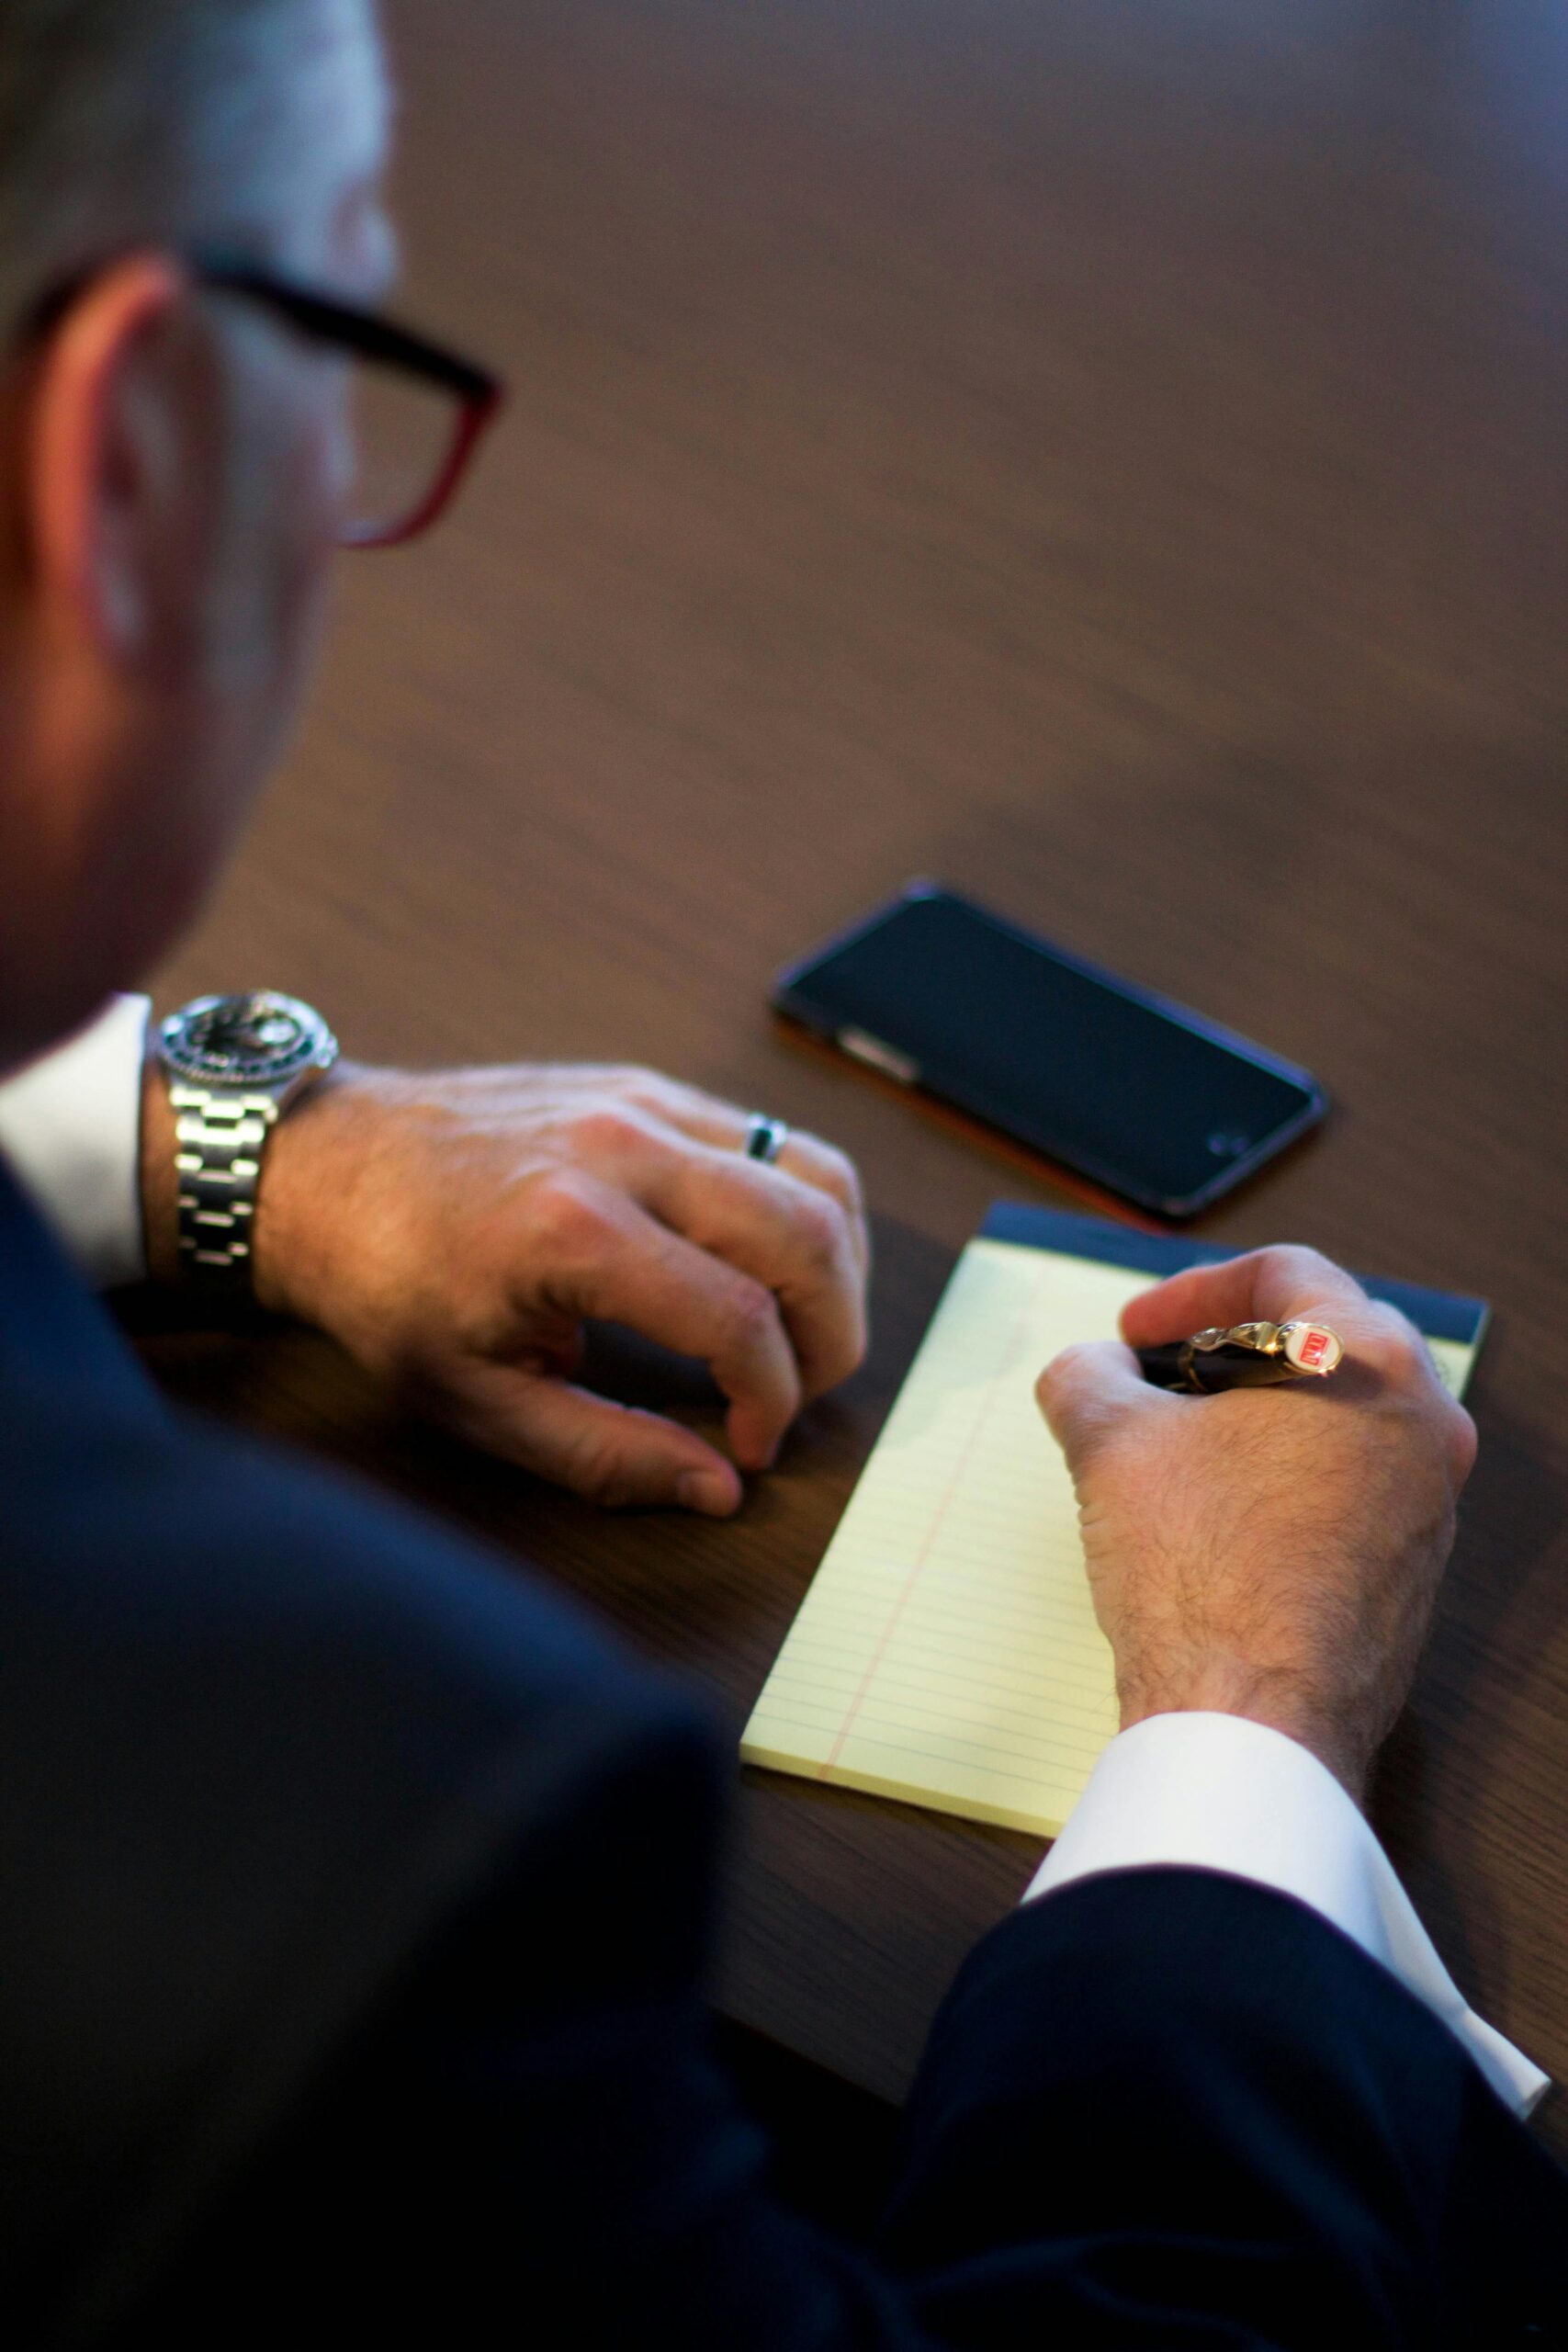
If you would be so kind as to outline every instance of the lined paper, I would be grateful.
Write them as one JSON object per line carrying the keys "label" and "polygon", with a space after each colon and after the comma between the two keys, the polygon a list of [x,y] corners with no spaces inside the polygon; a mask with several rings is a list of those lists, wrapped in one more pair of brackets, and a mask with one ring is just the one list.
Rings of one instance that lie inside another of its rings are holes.
{"label": "lined paper", "polygon": [[[979,1238],[968,1244],[753,1713],[741,1745],[745,1761],[1046,1836],[1058,1834],[1117,1724],[1111,1657],[1089,1600],[1071,1479],[1033,1400],[1037,1373],[1065,1345],[1115,1336],[1120,1310],[1155,1274],[999,1239]],[[1461,1394],[1475,1348],[1450,1340],[1429,1340],[1446,1384]]]}

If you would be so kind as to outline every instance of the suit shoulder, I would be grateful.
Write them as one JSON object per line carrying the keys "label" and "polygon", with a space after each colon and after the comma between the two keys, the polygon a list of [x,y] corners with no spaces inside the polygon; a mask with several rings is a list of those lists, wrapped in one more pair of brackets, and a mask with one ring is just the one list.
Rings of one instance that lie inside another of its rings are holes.
{"label": "suit shoulder", "polygon": [[622,1845],[666,1856],[673,1880],[702,1885],[722,1792],[723,1753],[699,1709],[525,1573],[310,1465],[177,1419],[85,1421],[32,1413],[14,1419],[0,1452],[8,1507],[0,1554],[0,2180],[11,2201],[7,2278],[26,2304],[28,2275],[45,2275],[59,2220],[116,2187],[129,2227],[169,2244],[184,2230],[183,2211],[262,2138],[446,1927],[496,1883],[549,1891],[569,1869],[610,1880]]}

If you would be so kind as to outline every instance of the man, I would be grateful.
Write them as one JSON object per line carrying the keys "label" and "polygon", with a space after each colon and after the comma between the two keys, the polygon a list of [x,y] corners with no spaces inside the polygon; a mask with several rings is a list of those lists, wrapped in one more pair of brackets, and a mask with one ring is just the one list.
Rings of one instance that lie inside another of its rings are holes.
{"label": "man", "polygon": [[[975,1953],[938,2021],[911,2106],[902,2177],[875,2252],[840,2245],[783,2210],[705,2047],[700,1984],[725,1758],[687,1704],[516,1575],[367,1497],[165,1410],[10,1177],[0,1174],[0,2245],[10,2331],[24,2344],[274,2343],[297,2334],[467,2343],[504,2324],[544,2343],[767,2346],[1469,2345],[1551,2341],[1564,2307],[1562,2180],[1515,2120],[1540,2077],[1458,2002],[1356,1808],[1410,1676],[1475,1442],[1409,1329],[1312,1252],[1278,1250],[1176,1278],[1128,1312],[1136,1345],[1255,1315],[1323,1314],[1349,1347],[1333,1392],[1181,1399],[1146,1389],[1120,1345],[1072,1351],[1042,1376],[1042,1404],[1076,1474],[1098,1610],[1115,1650],[1125,1728],[1024,1905]],[[362,313],[386,273],[381,64],[365,0],[8,0],[0,32],[0,288],[6,328],[0,696],[0,1067],[22,1073],[7,1131],[47,1190],[80,1065],[41,1060],[165,946],[210,880],[291,708],[357,479],[340,352],[415,354]],[[149,1250],[318,1319],[480,1440],[597,1496],[730,1510],[806,1396],[856,1360],[864,1250],[850,1171],[807,1138],[768,1164],[777,1131],[646,1073],[508,1072],[423,1081],[355,1071],[288,1096],[331,1054],[313,1015],[271,1006],[187,1018],[170,1075],[197,1095],[174,1185],[164,1075],[147,1080]],[[573,1387],[577,1323],[611,1315],[708,1357],[729,1399],[729,1458]],[[266,1112],[223,1104],[224,1070],[261,1057]]]}

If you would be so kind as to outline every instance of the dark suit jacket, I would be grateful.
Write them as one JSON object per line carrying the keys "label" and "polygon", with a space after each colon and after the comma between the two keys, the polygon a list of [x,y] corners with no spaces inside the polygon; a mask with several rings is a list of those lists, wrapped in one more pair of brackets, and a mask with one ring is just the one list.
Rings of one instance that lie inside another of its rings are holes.
{"label": "dark suit jacket", "polygon": [[807,2347],[1495,2346],[1550,2342],[1568,2306],[1564,2181],[1435,2020],[1338,1932],[1289,1899],[1213,1873],[1157,1870],[1087,1881],[1010,1917],[975,1953],[939,2017],[909,2110],[902,2183],[874,2250],[837,2243],[774,2201],[762,2148],[709,2057],[700,1985],[729,1758],[691,1703],[523,1577],[350,1487],[168,1411],[0,1170],[0,2325],[17,2346],[367,2345]]}

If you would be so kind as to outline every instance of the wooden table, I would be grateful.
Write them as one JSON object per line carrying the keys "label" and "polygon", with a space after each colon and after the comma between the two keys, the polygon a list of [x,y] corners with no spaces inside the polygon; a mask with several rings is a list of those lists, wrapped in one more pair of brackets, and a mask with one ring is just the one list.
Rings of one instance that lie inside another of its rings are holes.
{"label": "wooden table", "polygon": [[[413,1062],[518,1057],[640,1058],[838,1138],[860,1159],[876,1213],[875,1350],[864,1374],[811,1413],[736,1524],[600,1515],[410,1427],[314,1336],[164,1340],[152,1350],[173,1383],[349,1460],[540,1564],[744,1719],[865,1456],[956,1250],[997,1195],[1051,1200],[1051,1185],[773,1033],[764,1001],[776,966],[916,872],[935,874],[1314,1068],[1338,1102],[1327,1129],[1202,1227],[1236,1245],[1299,1237],[1358,1265],[1487,1295],[1497,1315],[1475,1392],[1484,1443],[1428,1659],[1378,1790],[1375,1822],[1468,1995],[1549,2068],[1568,2075],[1568,1180],[1563,1113],[1568,421],[1561,26],[1540,6],[1285,11],[1224,0],[468,0],[440,10],[393,0],[404,79],[408,309],[507,370],[514,401],[462,511],[423,548],[345,563],[335,637],[311,720],[209,919],[159,978],[162,1004],[205,987],[285,984],[324,1006],[355,1054]],[[1016,1899],[1038,1856],[1030,1840],[807,1784],[757,1776],[745,1791],[719,1996],[728,2012],[889,2099],[903,2091],[935,2002],[967,1946]],[[615,1375],[668,1394],[668,1367]]]}

